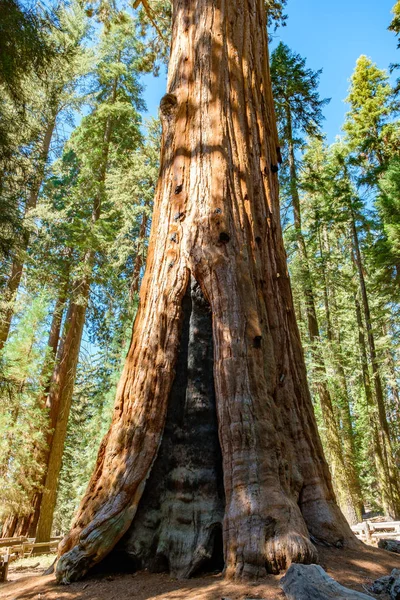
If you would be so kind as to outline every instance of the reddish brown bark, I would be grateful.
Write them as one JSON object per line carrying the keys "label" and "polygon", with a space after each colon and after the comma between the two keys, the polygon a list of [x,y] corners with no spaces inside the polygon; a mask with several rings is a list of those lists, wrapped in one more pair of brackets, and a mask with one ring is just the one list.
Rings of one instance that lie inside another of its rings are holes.
{"label": "reddish brown bark", "polygon": [[130,296],[131,302],[139,292],[140,284],[140,276],[143,265],[145,261],[145,242],[147,235],[147,227],[149,218],[146,212],[143,212],[141,224],[139,234],[138,241],[136,245],[136,254],[132,276],[131,283],[130,292]]}
{"label": "reddish brown bark", "polygon": [[[263,0],[227,2],[223,0],[174,0],[172,45],[167,94],[161,102],[163,129],[160,178],[158,183],[147,264],[132,341],[118,389],[113,419],[109,432],[101,444],[96,467],[68,537],[61,544],[56,578],[63,583],[79,578],[110,552],[132,523],[162,439],[180,345],[183,302],[190,276],[195,278],[211,308],[214,352],[214,378],[225,496],[223,539],[226,574],[239,577],[255,576],[285,568],[291,561],[308,562],[317,560],[317,552],[309,537],[338,545],[356,543],[335,501],[328,468],[324,459],[306,380],[304,360],[294,313],[279,218],[277,163],[277,139],[268,65],[266,23]],[[192,565],[197,561],[202,547],[190,544]]]}
{"label": "reddish brown bark", "polygon": [[[48,437],[48,450],[46,454],[43,492],[39,494],[35,514],[37,522],[36,537],[36,542],[44,542],[50,539],[53,517],[57,496],[58,479],[62,463],[62,458],[70,410],[82,335],[85,321],[86,309],[89,294],[90,282],[89,277],[85,277],[74,284],[74,300],[71,300],[66,318],[64,335],[60,345],[50,391],[47,400],[49,412],[50,427]],[[76,302],[76,297],[80,298]]]}

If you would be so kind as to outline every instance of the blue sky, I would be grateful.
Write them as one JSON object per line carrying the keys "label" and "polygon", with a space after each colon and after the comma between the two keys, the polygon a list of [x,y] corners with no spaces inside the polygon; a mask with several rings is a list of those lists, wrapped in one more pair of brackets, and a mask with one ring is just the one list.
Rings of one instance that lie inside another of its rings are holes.
{"label": "blue sky", "polygon": [[[349,80],[357,59],[362,54],[369,56],[380,68],[387,69],[391,62],[399,61],[399,53],[396,49],[396,39],[392,32],[386,31],[391,19],[391,10],[396,0],[288,0],[287,11],[288,17],[287,26],[276,32],[272,46],[282,41],[299,54],[307,59],[307,65],[314,70],[323,68],[320,89],[321,97],[331,98],[331,102],[324,110],[325,117],[324,128],[328,136],[328,141],[332,142],[339,133],[346,111],[345,99],[349,85]],[[148,76],[144,80],[147,87],[145,97],[150,114],[156,116],[160,99],[165,92],[166,81],[164,75],[156,79]]]}

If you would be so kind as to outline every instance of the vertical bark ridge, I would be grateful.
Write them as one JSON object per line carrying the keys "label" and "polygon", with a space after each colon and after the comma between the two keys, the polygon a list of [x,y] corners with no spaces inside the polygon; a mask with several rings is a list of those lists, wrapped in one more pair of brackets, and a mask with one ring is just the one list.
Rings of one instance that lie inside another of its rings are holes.
{"label": "vertical bark ridge", "polygon": [[278,178],[272,166],[277,164],[277,137],[269,77],[264,0],[174,0],[172,43],[167,94],[162,100],[160,108],[163,130],[160,177],[157,188],[147,264],[131,346],[118,389],[112,426],[100,450],[97,465],[69,535],[61,545],[56,577],[63,583],[76,579],[107,555],[128,529],[136,514],[138,529],[141,525],[137,511],[152,466],[156,466],[180,344],[183,300],[190,272],[199,284],[212,310],[215,391],[226,503],[223,525],[224,556],[227,576],[253,577],[285,568],[291,561],[310,562],[318,558],[308,534],[332,544],[353,544],[353,536],[337,506],[317,430],[306,379],[305,366],[294,312],[279,219]]}

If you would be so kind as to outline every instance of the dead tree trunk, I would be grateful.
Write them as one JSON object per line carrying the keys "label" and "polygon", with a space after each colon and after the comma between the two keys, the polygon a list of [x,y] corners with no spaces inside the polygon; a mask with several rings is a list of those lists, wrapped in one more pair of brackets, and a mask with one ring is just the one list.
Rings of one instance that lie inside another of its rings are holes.
{"label": "dead tree trunk", "polygon": [[[155,532],[169,505],[161,484],[159,496],[151,474],[164,455],[163,444],[168,444],[168,413],[174,393],[174,381],[182,376],[179,361],[184,345],[185,299],[193,276],[212,312],[213,373],[224,488],[223,553],[227,576],[256,576],[286,568],[292,561],[309,562],[317,560],[317,552],[309,536],[336,545],[357,543],[335,502],[329,471],[324,459],[308,389],[303,354],[295,318],[279,219],[277,164],[277,136],[268,66],[266,21],[263,0],[227,2],[221,0],[174,0],[172,44],[167,93],[160,105],[163,129],[160,177],[158,182],[147,263],[132,341],[118,389],[112,424],[100,447],[97,464],[71,530],[61,545],[56,577],[62,583],[80,578],[96,563],[102,560],[132,526],[133,540],[144,539],[140,559],[161,556],[164,568],[175,574],[192,573],[205,566],[216,542],[221,498],[214,477],[218,465],[203,467],[202,488],[190,487],[191,463],[196,464],[198,449],[183,420],[182,438],[193,450],[178,453],[164,477],[172,477],[170,508],[176,529],[166,545],[164,536]],[[215,514],[211,524],[198,506],[209,480],[208,500]],[[143,492],[157,499],[158,512],[146,514]],[[200,375],[193,379],[195,389],[209,376],[210,364],[205,360]],[[212,429],[212,411],[210,402],[205,441]],[[180,516],[174,509],[182,502],[188,505]],[[202,512],[198,530],[190,520]],[[195,361],[188,351],[187,368]],[[184,395],[190,407],[193,398]]]}

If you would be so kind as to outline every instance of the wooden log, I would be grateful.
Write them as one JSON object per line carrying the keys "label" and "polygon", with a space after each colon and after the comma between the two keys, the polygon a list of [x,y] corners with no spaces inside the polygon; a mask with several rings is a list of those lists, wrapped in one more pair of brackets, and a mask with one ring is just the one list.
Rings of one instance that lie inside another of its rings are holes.
{"label": "wooden log", "polygon": [[392,531],[393,532],[387,532],[383,533],[383,532],[374,533],[370,536],[374,539],[392,539],[394,540],[400,536],[400,534],[397,533]]}
{"label": "wooden log", "polygon": [[292,564],[285,575],[280,582],[280,586],[289,600],[371,600],[371,596],[346,588],[338,583],[333,579],[318,565],[310,565]]}
{"label": "wooden log", "polygon": [[16,546],[20,545],[25,542],[29,539],[25,537],[17,537],[11,538],[13,537],[9,538],[0,538],[0,548]]}

